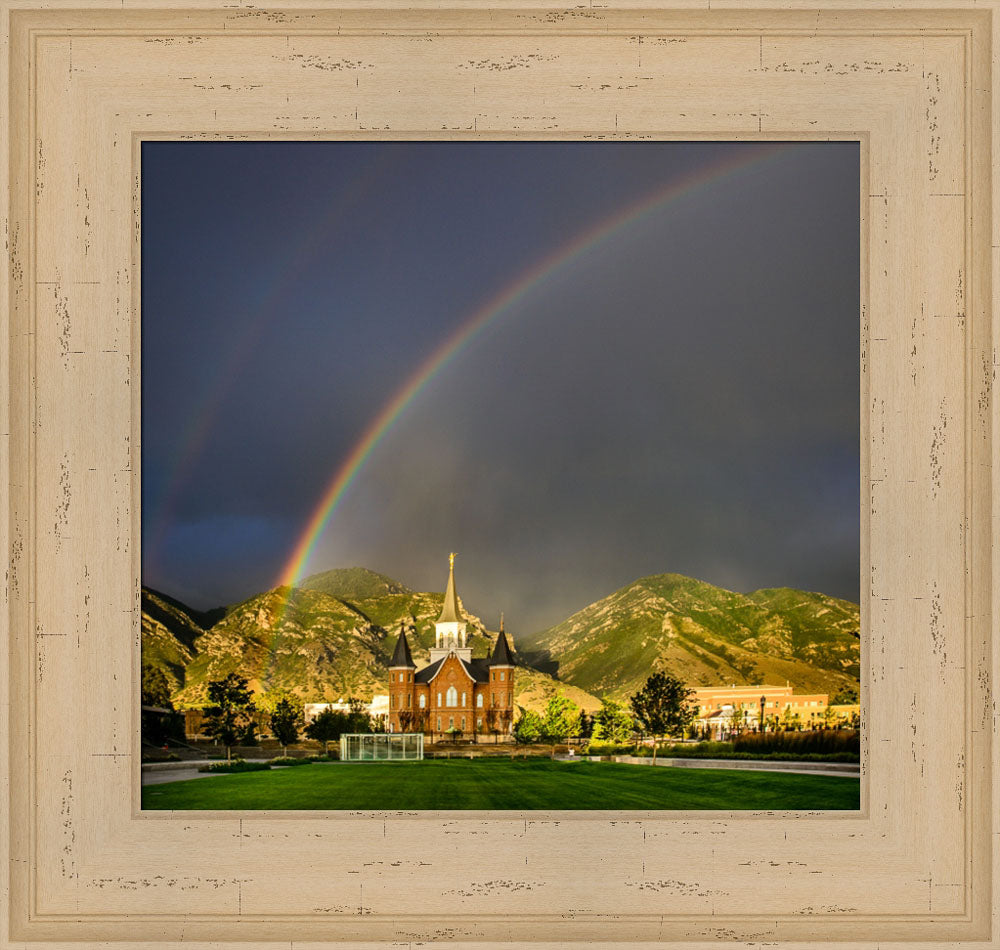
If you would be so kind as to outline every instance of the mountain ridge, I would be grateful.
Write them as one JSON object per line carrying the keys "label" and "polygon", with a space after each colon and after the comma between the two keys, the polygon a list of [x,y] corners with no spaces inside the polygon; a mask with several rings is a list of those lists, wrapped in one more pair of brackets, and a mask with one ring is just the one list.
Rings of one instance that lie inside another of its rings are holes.
{"label": "mountain ridge", "polygon": [[[584,708],[596,709],[602,697],[624,700],[653,672],[663,670],[682,677],[690,686],[789,682],[800,691],[836,693],[843,686],[857,684],[860,669],[857,631],[861,623],[858,605],[823,594],[787,588],[762,588],[743,595],[675,572],[642,577],[576,612],[562,622],[530,636],[513,634],[519,676],[515,703],[538,710],[559,689]],[[405,629],[418,666],[427,662],[444,593],[414,591],[390,577],[365,568],[340,568],[311,575],[297,585],[264,591],[219,611],[201,612],[186,608],[179,600],[144,587],[142,594],[142,663],[162,667],[178,706],[205,704],[208,682],[235,670],[246,676],[255,692],[295,694],[302,702],[336,700],[388,691],[387,665],[400,628]],[[463,605],[474,655],[488,655],[497,635]]]}

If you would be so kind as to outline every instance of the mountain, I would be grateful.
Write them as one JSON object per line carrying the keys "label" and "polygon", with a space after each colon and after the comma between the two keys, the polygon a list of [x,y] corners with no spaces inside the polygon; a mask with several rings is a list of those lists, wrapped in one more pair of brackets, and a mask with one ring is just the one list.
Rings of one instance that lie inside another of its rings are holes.
{"label": "mountain", "polygon": [[153,666],[162,670],[172,691],[178,691],[184,685],[186,670],[194,658],[195,643],[204,633],[199,614],[174,599],[148,588],[143,588],[141,599],[141,661],[143,666]]}
{"label": "mountain", "polygon": [[384,634],[362,614],[342,601],[323,593],[279,587],[229,608],[225,616],[195,641],[192,659],[186,670],[185,686],[174,695],[174,702],[182,707],[207,704],[207,684],[234,671],[246,677],[255,693],[289,692],[306,701],[330,701],[349,696],[367,697],[382,675],[388,657],[382,644]]}
{"label": "mountain", "polygon": [[[256,693],[289,692],[304,702],[336,700],[388,692],[388,664],[401,625],[405,627],[415,662],[421,666],[429,662],[429,651],[435,642],[435,623],[443,606],[443,593],[417,593],[385,576],[360,568],[324,572],[306,579],[300,588],[278,587],[225,609],[208,629],[199,628],[190,609],[143,613],[143,662],[162,666],[172,687],[174,703],[182,707],[206,704],[208,683],[234,670],[247,678]],[[516,681],[515,703],[538,711],[560,689],[586,710],[598,709],[600,701],[577,687],[560,684],[549,675],[524,665],[517,655],[515,637],[515,659],[522,667]],[[468,623],[469,643],[475,656],[487,656],[498,635],[462,606]],[[159,603],[161,596],[144,589],[144,602]]]}
{"label": "mountain", "polygon": [[311,575],[298,583],[296,588],[319,591],[348,602],[382,597],[388,595],[413,594],[408,588],[391,578],[365,568],[355,567],[351,568],[334,569]]}
{"label": "mountain", "polygon": [[860,673],[859,641],[860,613],[857,605],[821,594],[782,588],[739,594],[675,573],[642,578],[578,612],[562,622],[523,641],[522,648],[556,665],[557,678],[599,696],[624,699],[637,690],[652,672],[665,671],[682,678],[688,685],[766,684],[779,685],[789,681],[799,692],[837,692],[842,686],[857,685]]}
{"label": "mountain", "polygon": [[[530,637],[514,632],[517,705],[539,711],[559,689],[587,711],[600,707],[599,696],[626,700],[652,672],[664,669],[692,685],[791,684],[800,692],[837,692],[842,686],[856,686],[859,678],[859,607],[825,595],[781,588],[738,594],[675,573],[642,578],[580,611],[556,626]],[[361,567],[317,573],[295,588],[278,587],[221,610],[202,614],[154,590],[142,589],[142,663],[162,668],[179,706],[205,705],[208,683],[234,670],[247,677],[256,693],[289,692],[303,702],[361,698],[388,691],[388,663],[402,624],[418,667],[427,663],[444,594],[413,591],[388,577]],[[497,636],[464,607],[474,656],[487,656]]]}

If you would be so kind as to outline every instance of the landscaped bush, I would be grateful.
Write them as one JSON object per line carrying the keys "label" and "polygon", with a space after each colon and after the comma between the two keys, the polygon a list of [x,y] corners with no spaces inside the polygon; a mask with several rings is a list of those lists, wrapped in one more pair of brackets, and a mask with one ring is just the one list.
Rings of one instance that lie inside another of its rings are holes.
{"label": "landscaped bush", "polygon": [[798,755],[811,754],[850,754],[858,758],[860,751],[860,739],[858,730],[820,730],[818,731],[747,733],[734,737],[732,744],[734,751],[757,754],[782,753],[790,753]]}
{"label": "landscaped bush", "polygon": [[[693,744],[675,744],[659,750],[658,754],[671,757],[694,757],[701,756],[708,757],[732,754],[734,750],[733,743],[728,741],[704,741]],[[651,750],[647,750],[647,754],[651,754]]]}
{"label": "landscaped bush", "polygon": [[312,764],[314,758],[308,757],[297,757],[285,756],[270,760],[270,766],[296,766]]}
{"label": "landscaped bush", "polygon": [[591,741],[585,749],[584,754],[601,756],[608,755],[627,755],[634,754],[635,750],[635,746],[631,744],[608,743],[597,741]]}
{"label": "landscaped bush", "polygon": [[258,761],[250,762],[241,759],[234,759],[231,761],[222,761],[201,766],[198,771],[201,772],[224,773],[239,773],[263,770],[269,770],[271,765],[267,762]]}
{"label": "landscaped bush", "polygon": [[180,756],[172,752],[170,753],[147,753],[142,755],[141,762],[167,762],[180,761]]}

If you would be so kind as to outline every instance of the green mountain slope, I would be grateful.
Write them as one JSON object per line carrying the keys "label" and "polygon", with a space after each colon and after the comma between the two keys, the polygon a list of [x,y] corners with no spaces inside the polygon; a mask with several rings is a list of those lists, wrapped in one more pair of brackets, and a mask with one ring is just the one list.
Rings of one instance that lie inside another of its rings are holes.
{"label": "green mountain slope", "polygon": [[194,656],[194,644],[205,632],[196,619],[197,613],[177,601],[151,589],[143,588],[141,599],[141,661],[143,666],[152,666],[162,670],[172,691],[178,691],[184,685],[186,670]]}
{"label": "green mountain slope", "polygon": [[330,570],[311,575],[298,583],[296,588],[319,591],[348,602],[354,602],[361,599],[379,598],[390,595],[403,595],[413,593],[408,588],[389,577],[361,567],[354,567]]}
{"label": "green mountain slope", "polygon": [[[164,669],[173,690],[173,700],[179,707],[204,705],[207,701],[207,684],[233,671],[247,677],[255,693],[288,692],[303,702],[332,701],[354,697],[370,699],[373,694],[388,692],[388,663],[401,626],[405,628],[415,663],[425,665],[435,638],[434,624],[443,606],[443,593],[414,592],[384,576],[360,568],[314,575],[318,582],[344,593],[344,600],[321,590],[283,587],[263,593],[228,608],[222,618],[207,630],[198,629],[182,611],[167,615],[159,626],[143,620],[143,648],[151,663]],[[515,704],[538,710],[560,689],[585,709],[592,710],[601,705],[596,698],[573,686],[561,684],[545,673],[523,666],[516,679]],[[489,655],[497,635],[463,607],[474,657]],[[177,625],[177,635],[171,639],[170,621]]]}
{"label": "green mountain slope", "polygon": [[234,671],[247,677],[255,693],[289,692],[307,701],[334,701],[344,696],[366,696],[379,681],[388,656],[383,645],[384,634],[362,614],[340,600],[317,591],[290,590],[286,587],[265,592],[229,609],[225,617],[198,638],[194,646],[195,656],[187,668],[184,688],[175,695],[174,701],[182,707],[207,703],[207,683]]}
{"label": "green mountain slope", "polygon": [[790,682],[800,692],[835,692],[843,686],[856,684],[859,676],[859,641],[851,634],[861,626],[858,606],[820,594],[787,589],[761,590],[745,596],[679,574],[665,574],[642,578],[580,611],[563,622],[527,639],[525,647],[546,652],[558,666],[558,678],[597,695],[623,699],[639,688],[652,672],[663,670],[680,677],[692,685],[713,685]]}

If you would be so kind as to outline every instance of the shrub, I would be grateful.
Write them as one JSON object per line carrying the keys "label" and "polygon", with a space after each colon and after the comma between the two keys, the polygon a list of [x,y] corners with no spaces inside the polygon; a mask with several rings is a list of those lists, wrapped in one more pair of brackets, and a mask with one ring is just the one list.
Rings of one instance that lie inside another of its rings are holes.
{"label": "shrub", "polygon": [[858,758],[860,751],[860,736],[858,730],[819,730],[815,731],[791,732],[745,733],[733,738],[733,751],[752,754],[789,753],[798,755],[813,754],[850,754]]}
{"label": "shrub", "polygon": [[269,770],[271,765],[267,762],[249,762],[242,759],[234,759],[231,761],[221,761],[201,766],[198,770],[199,772],[228,773],[247,772],[263,770]]}
{"label": "shrub", "polygon": [[269,763],[272,766],[297,766],[310,764],[315,760],[311,757],[298,757],[284,756],[271,759]]}
{"label": "shrub", "polygon": [[628,755],[633,754],[635,750],[635,746],[631,744],[625,744],[596,741],[592,740],[585,748],[584,754],[591,755]]}

